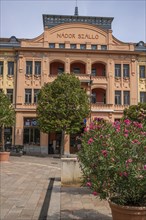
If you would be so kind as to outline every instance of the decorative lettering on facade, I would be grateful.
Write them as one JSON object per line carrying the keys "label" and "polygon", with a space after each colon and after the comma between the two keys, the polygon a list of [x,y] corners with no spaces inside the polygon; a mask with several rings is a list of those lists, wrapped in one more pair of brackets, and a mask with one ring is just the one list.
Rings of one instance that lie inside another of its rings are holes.
{"label": "decorative lettering on facade", "polygon": [[67,39],[65,38],[74,39],[89,39],[94,40],[92,39],[97,39],[100,37],[96,34],[78,34],[68,33],[70,34],[66,33],[57,33],[57,38],[63,38]]}

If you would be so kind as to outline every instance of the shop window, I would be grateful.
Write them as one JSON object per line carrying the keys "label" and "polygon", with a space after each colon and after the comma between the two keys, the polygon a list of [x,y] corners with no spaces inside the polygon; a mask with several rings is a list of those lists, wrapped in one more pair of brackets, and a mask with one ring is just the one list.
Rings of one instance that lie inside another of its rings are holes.
{"label": "shop window", "polygon": [[7,89],[7,95],[11,103],[13,103],[13,89]]}
{"label": "shop window", "polygon": [[3,65],[4,67],[3,61],[0,61],[0,76],[4,75],[3,74]]}
{"label": "shop window", "polygon": [[123,67],[123,77],[125,78],[129,78],[129,64],[124,64]]}
{"label": "shop window", "polygon": [[32,75],[32,68],[33,66],[32,61],[26,61],[26,75]]}
{"label": "shop window", "polygon": [[35,75],[41,75],[41,61],[35,61]]}
{"label": "shop window", "polygon": [[40,131],[38,127],[37,128],[37,124],[38,126],[36,118],[25,118],[24,121],[24,127],[23,142],[26,145],[40,145]]}
{"label": "shop window", "polygon": [[115,91],[115,104],[117,105],[121,105],[121,91]]}
{"label": "shop window", "polygon": [[[6,127],[8,128],[4,128],[4,139],[5,147],[8,148],[12,145],[12,127]],[[0,145],[2,142],[2,130],[0,127]]]}
{"label": "shop window", "polygon": [[115,64],[115,77],[121,77],[121,64]]}
{"label": "shop window", "polygon": [[14,74],[14,62],[8,62],[8,76],[13,76]]}
{"label": "shop window", "polygon": [[25,89],[25,102],[26,104],[30,104],[32,101],[32,90],[30,89]]}
{"label": "shop window", "polygon": [[145,66],[140,66],[139,69],[139,77],[142,78],[146,78],[146,75]]}
{"label": "shop window", "polygon": [[124,91],[124,105],[130,105],[130,91]]}

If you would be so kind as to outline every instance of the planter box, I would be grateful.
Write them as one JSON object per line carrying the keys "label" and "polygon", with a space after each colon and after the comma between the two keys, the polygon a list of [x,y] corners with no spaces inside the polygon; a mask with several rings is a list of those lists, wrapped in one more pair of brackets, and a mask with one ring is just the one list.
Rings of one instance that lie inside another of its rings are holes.
{"label": "planter box", "polygon": [[110,201],[109,202],[109,203],[112,213],[113,220],[146,220],[146,207],[140,207],[124,206],[118,205]]}
{"label": "planter box", "polygon": [[77,160],[77,157],[73,157],[75,158],[61,158],[62,167],[61,168],[61,184],[64,185],[81,185],[82,173],[81,168],[80,170],[79,164]]}
{"label": "planter box", "polygon": [[0,162],[4,161],[8,161],[9,160],[10,152],[0,152]]}

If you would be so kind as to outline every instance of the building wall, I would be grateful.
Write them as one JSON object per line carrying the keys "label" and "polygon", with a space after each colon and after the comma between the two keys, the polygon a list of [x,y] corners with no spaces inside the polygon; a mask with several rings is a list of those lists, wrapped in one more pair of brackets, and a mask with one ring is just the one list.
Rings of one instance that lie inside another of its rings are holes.
{"label": "building wall", "polygon": [[[31,119],[36,119],[36,103],[34,103],[34,94],[37,89],[40,90],[44,83],[51,82],[57,77],[58,71],[62,70],[69,73],[75,68],[81,70],[76,74],[81,82],[82,87],[86,89],[88,96],[95,95],[93,104],[91,102],[91,115],[87,120],[87,124],[96,117],[101,117],[111,121],[121,118],[124,108],[138,103],[140,99],[140,91],[146,91],[146,80],[139,80],[138,74],[139,65],[146,65],[144,58],[139,58],[138,53],[134,51],[134,44],[121,42],[112,36],[112,30],[103,30],[92,25],[79,23],[74,23],[70,24],[62,24],[49,29],[45,28],[43,34],[36,38],[31,40],[21,40],[21,46],[15,49],[10,53],[6,55],[3,50],[0,60],[4,60],[4,74],[2,78],[0,75],[0,88],[4,88],[5,93],[7,88],[13,88],[17,98],[13,100],[16,112],[16,125],[13,134],[13,144],[18,145],[24,145],[24,135],[27,135],[28,130],[33,134],[37,131],[36,127],[32,124]],[[48,138],[48,134],[40,133],[40,153],[48,153],[48,145],[50,140],[53,141],[57,136],[52,136]],[[15,63],[15,73],[13,77],[7,77],[7,61],[12,59]],[[26,62],[32,61],[32,74],[27,74],[26,69]],[[41,64],[41,70],[40,74],[35,74],[35,63],[39,61]],[[25,97],[26,90],[31,90],[31,102],[26,103]],[[129,75],[127,78],[123,75],[125,63],[129,65]],[[29,146],[25,146],[29,152],[31,147],[33,151],[39,147],[31,142]],[[120,77],[115,74],[115,65],[120,65],[121,71]],[[27,125],[24,121],[30,119],[30,125],[27,131]],[[125,103],[127,99],[126,92],[129,92],[129,104]],[[121,102],[115,97],[115,93],[121,96]],[[72,44],[76,44],[76,48],[72,48]],[[94,75],[93,70],[97,69]],[[15,58],[17,53],[17,61]]]}

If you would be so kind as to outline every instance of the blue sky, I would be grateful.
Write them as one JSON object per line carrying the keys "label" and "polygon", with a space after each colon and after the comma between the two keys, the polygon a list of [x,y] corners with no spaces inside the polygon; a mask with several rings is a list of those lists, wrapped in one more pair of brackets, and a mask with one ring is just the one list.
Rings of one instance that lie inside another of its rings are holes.
{"label": "blue sky", "polygon": [[[0,0],[0,37],[10,37],[14,35],[18,38],[35,38],[43,32],[43,27],[42,14],[51,14],[70,15],[74,15],[74,9],[76,4],[76,0]],[[112,25],[113,35],[118,39],[124,42],[138,42],[141,40],[146,42],[146,0],[97,0],[78,0],[79,15],[88,16],[92,16],[115,17]]]}

